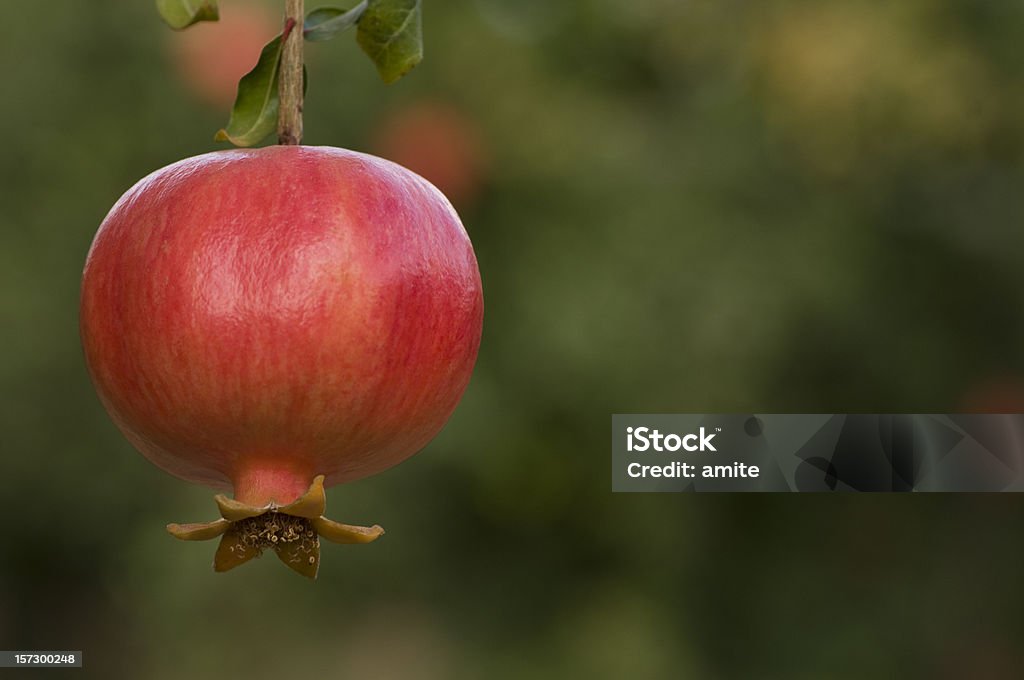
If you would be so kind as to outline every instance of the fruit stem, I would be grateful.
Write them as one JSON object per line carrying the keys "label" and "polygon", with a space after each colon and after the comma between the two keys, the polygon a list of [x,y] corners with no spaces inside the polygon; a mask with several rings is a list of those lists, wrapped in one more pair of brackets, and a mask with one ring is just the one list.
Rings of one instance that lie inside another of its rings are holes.
{"label": "fruit stem", "polygon": [[303,137],[303,121],[302,117],[304,76],[303,60],[304,42],[304,0],[285,0],[285,21],[282,39],[282,50],[279,81],[279,89],[278,144],[283,145],[300,145]]}

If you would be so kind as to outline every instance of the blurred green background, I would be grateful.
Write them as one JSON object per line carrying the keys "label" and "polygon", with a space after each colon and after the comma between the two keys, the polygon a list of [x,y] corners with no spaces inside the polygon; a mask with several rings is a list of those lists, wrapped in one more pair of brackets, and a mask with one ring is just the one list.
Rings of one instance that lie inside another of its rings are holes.
{"label": "blurred green background", "polygon": [[[910,0],[897,2],[425,0],[426,61],[398,85],[384,87],[351,39],[310,46],[305,141],[380,153],[418,169],[452,195],[478,251],[487,305],[484,337],[474,381],[447,429],[422,454],[381,475],[331,490],[330,516],[346,522],[384,524],[389,535],[370,547],[325,546],[320,580],[311,585],[269,557],[224,576],[211,572],[213,544],[174,542],[163,524],[213,518],[212,492],[170,478],[136,454],[107,418],[86,377],[76,329],[79,275],[92,235],[116,198],[144,174],[181,158],[211,150],[231,100],[213,76],[234,60],[254,63],[260,41],[170,33],[148,0],[57,0],[3,4],[0,186],[0,386],[0,649],[83,649],[87,678],[481,678],[1008,678],[1020,676],[1024,501],[1008,495],[882,496],[612,495],[608,434],[612,412],[923,412],[1024,410],[1024,276],[1019,265],[1024,241],[1024,3]],[[236,0],[223,6],[222,36],[245,35],[246,13],[279,11],[277,3]]]}

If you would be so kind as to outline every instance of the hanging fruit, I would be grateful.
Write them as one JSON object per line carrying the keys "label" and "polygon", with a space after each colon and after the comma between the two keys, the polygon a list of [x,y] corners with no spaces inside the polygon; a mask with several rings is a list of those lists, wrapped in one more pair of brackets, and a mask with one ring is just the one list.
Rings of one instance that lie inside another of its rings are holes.
{"label": "hanging fruit", "polygon": [[[229,123],[216,138],[251,147],[277,130],[279,146],[218,151],[174,163],[141,180],[117,202],[99,228],[86,261],[81,296],[81,332],[87,365],[102,402],[127,439],[149,460],[172,475],[234,494],[215,496],[222,517],[210,523],[168,525],[169,533],[183,540],[221,539],[213,567],[224,572],[272,549],[287,566],[311,578],[318,572],[320,537],[339,543],[367,543],[381,536],[382,528],[344,525],[324,517],[324,488],[384,471],[419,451],[437,434],[456,407],[469,381],[480,341],[483,307],[480,277],[471,243],[452,205],[432,184],[393,162],[353,151],[302,145],[303,42],[331,39],[350,27],[386,82],[394,81],[422,59],[419,0],[367,0],[351,10],[319,9],[305,17],[302,0],[288,0],[283,32],[263,49],[258,65],[242,79]],[[215,1],[160,0],[157,5],[168,24],[177,29],[218,18]]]}

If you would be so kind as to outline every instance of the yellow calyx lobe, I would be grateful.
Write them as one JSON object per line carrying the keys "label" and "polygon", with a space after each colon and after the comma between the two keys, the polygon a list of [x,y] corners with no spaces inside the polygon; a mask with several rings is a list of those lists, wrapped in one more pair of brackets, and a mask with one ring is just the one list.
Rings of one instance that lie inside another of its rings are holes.
{"label": "yellow calyx lobe", "polygon": [[326,500],[323,486],[324,476],[319,474],[313,481],[308,491],[292,503],[281,507],[273,503],[260,507],[248,505],[221,495],[214,496],[222,517],[212,522],[188,524],[169,524],[166,530],[178,539],[191,541],[221,538],[214,560],[214,569],[218,572],[227,571],[261,555],[265,549],[273,549],[282,562],[304,576],[315,578],[319,569],[320,537],[336,543],[349,544],[369,543],[383,535],[384,531],[380,526],[366,527],[346,525],[330,520],[323,516]]}

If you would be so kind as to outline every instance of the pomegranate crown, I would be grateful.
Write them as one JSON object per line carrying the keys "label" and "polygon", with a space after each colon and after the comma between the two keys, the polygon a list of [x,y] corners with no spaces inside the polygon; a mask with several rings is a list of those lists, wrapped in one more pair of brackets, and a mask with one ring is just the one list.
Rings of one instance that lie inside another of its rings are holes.
{"label": "pomegranate crown", "polygon": [[338,523],[323,516],[326,506],[324,487],[324,475],[318,475],[304,494],[293,502],[282,506],[272,502],[262,506],[253,506],[219,494],[214,497],[222,517],[211,522],[184,524],[168,524],[167,529],[174,537],[188,541],[201,541],[221,537],[214,559],[214,569],[218,572],[225,572],[260,556],[267,549],[272,549],[283,563],[300,574],[315,580],[319,568],[320,554],[320,536],[338,544],[360,544],[372,542],[385,533],[378,524],[371,527],[354,526]]}

